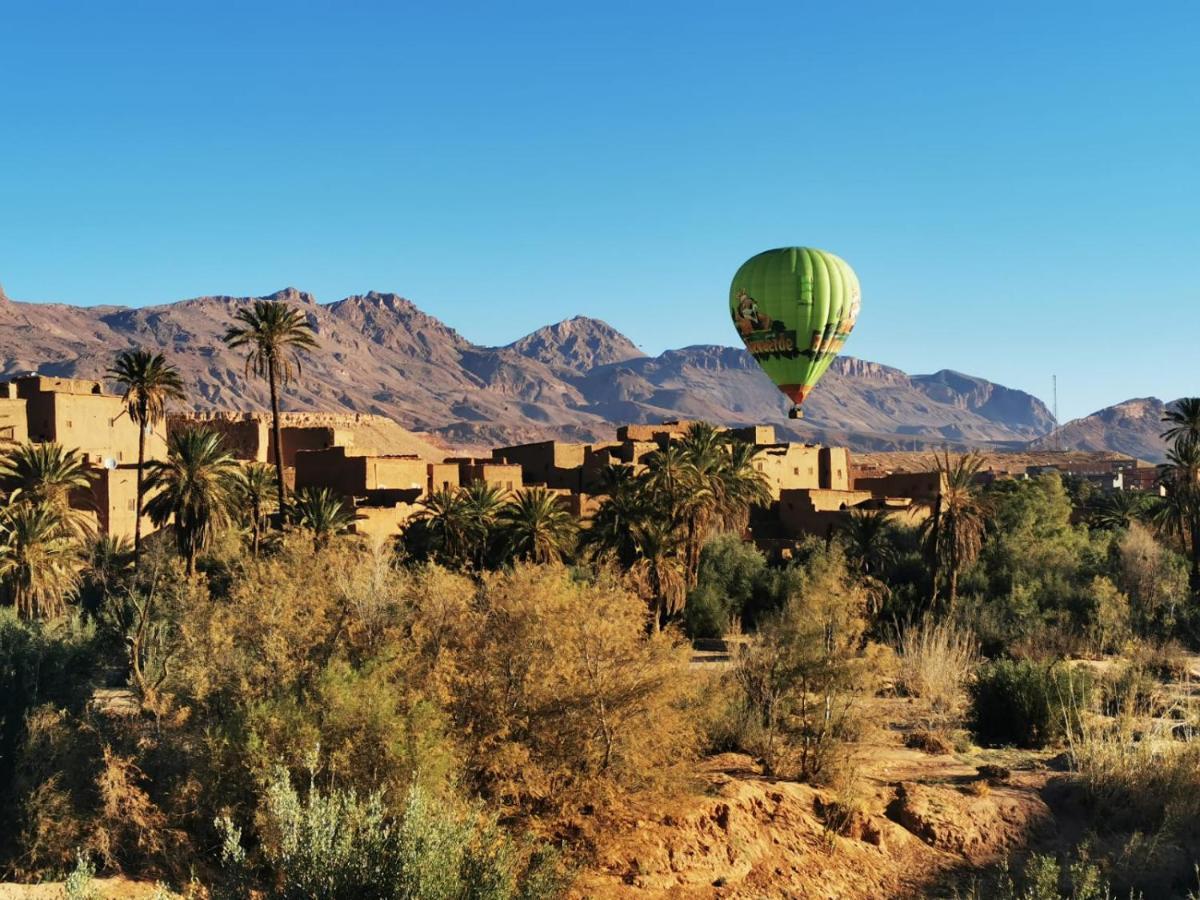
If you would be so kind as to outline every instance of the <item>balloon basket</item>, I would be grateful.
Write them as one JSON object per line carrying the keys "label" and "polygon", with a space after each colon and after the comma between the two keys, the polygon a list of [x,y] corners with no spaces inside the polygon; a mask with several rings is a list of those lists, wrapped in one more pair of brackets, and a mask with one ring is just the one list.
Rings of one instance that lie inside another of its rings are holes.
{"label": "balloon basket", "polygon": [[804,417],[801,407],[797,405],[791,408],[788,413],[789,419],[801,419]]}

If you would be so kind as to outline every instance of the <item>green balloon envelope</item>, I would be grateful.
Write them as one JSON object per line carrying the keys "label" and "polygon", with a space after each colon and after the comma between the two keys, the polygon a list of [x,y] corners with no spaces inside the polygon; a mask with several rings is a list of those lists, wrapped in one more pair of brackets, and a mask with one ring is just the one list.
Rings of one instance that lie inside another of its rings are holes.
{"label": "green balloon envelope", "polygon": [[842,347],[853,328],[861,307],[861,293],[857,277],[845,261],[830,253],[809,248],[791,247],[766,251],[751,258],[738,269],[730,286],[729,305],[734,325],[750,353],[781,391],[793,401],[795,414]]}

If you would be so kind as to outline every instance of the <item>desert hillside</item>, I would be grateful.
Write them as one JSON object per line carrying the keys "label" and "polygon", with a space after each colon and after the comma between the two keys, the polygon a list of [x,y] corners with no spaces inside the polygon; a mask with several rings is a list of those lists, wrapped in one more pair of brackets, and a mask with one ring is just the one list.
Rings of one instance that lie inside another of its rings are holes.
{"label": "desert hillside", "polygon": [[[1028,394],[955,372],[911,376],[894,368],[852,358],[838,360],[806,407],[807,418],[798,424],[786,420],[786,402],[744,350],[718,346],[692,346],[646,357],[630,340],[602,321],[578,317],[544,327],[503,347],[482,347],[397,294],[371,292],[322,305],[308,293],[289,288],[269,296],[303,308],[322,345],[305,363],[303,377],[285,391],[285,407],[291,410],[366,413],[388,416],[410,430],[431,433],[450,445],[476,447],[547,438],[590,440],[609,436],[612,423],[654,421],[674,417],[701,418],[727,424],[775,422],[785,437],[843,443],[861,449],[908,449],[945,443],[1021,445],[1049,432],[1054,423],[1044,404]],[[267,408],[266,386],[245,376],[243,358],[220,340],[234,310],[250,298],[211,296],[140,308],[16,302],[0,295],[0,375],[36,371],[80,377],[100,378],[117,350],[139,344],[168,351],[188,382],[190,402],[196,410]]]}

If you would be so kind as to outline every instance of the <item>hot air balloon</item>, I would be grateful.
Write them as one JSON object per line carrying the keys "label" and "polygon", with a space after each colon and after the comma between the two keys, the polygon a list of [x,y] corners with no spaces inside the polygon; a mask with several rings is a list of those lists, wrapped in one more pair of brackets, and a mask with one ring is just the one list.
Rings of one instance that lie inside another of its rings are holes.
{"label": "hot air balloon", "polygon": [[739,268],[731,283],[729,299],[732,320],[748,350],[775,384],[794,403],[789,416],[801,418],[801,406],[842,347],[860,313],[861,297],[857,276],[846,262],[831,253],[809,248],[791,247],[766,251],[751,258]]}

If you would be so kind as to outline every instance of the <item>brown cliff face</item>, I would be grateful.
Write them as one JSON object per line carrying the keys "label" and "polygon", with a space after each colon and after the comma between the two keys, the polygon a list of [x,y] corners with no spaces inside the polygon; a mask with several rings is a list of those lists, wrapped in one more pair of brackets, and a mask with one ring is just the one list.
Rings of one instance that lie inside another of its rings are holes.
{"label": "brown cliff face", "polygon": [[[775,423],[785,437],[839,442],[864,449],[899,449],[932,444],[1027,443],[1050,430],[1050,417],[1043,404],[1031,396],[953,372],[916,377],[879,364],[848,358],[837,360],[806,405],[806,419],[796,424],[785,419],[787,403],[744,350],[700,345],[648,356],[605,322],[580,316],[545,327],[502,347],[481,347],[397,294],[370,292],[323,305],[306,293],[290,287],[268,297],[302,308],[322,346],[304,359],[301,377],[283,391],[284,409],[375,414],[390,417],[410,429],[429,432],[452,445],[477,447],[555,437],[582,441],[609,437],[612,423],[698,417],[725,424]],[[267,385],[245,373],[244,357],[220,341],[236,309],[251,299],[214,295],[140,309],[5,302],[0,305],[0,375],[39,370],[54,375],[101,378],[118,350],[141,344],[168,352],[189,385],[189,404],[196,409],[266,410]]]}

